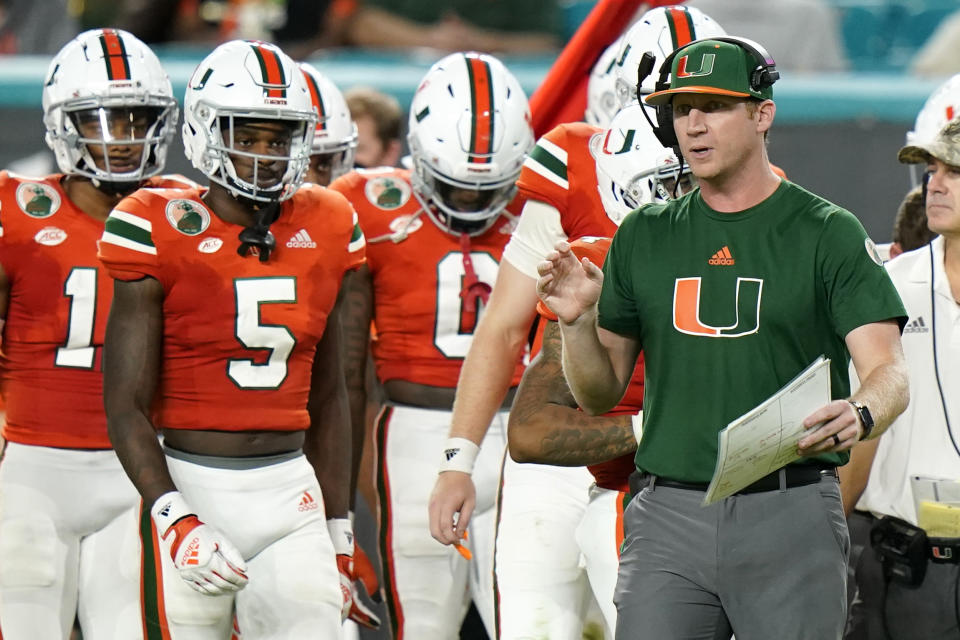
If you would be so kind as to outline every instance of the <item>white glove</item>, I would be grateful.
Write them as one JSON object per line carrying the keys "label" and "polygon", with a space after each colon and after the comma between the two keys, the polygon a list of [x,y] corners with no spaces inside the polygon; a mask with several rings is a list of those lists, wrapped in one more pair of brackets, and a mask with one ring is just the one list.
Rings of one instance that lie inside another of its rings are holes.
{"label": "white glove", "polygon": [[367,604],[362,601],[356,585],[357,577],[353,559],[355,545],[352,522],[352,513],[350,518],[332,518],[327,520],[327,525],[336,554],[337,565],[340,576],[340,585],[343,598],[341,614],[341,620],[350,619],[366,628],[377,629],[380,625],[380,620]]}
{"label": "white glove", "polygon": [[237,549],[218,530],[200,521],[179,492],[173,491],[159,497],[150,510],[163,546],[169,553],[182,578],[195,590],[208,595],[218,595],[238,591],[247,585],[246,565]]}

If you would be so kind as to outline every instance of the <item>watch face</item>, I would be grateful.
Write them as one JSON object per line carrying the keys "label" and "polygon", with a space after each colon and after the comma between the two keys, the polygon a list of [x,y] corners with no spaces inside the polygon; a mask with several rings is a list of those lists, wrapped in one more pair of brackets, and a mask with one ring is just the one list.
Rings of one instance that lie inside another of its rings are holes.
{"label": "watch face", "polygon": [[858,411],[865,426],[869,428],[874,426],[874,422],[871,414],[868,408],[862,404],[858,404]]}

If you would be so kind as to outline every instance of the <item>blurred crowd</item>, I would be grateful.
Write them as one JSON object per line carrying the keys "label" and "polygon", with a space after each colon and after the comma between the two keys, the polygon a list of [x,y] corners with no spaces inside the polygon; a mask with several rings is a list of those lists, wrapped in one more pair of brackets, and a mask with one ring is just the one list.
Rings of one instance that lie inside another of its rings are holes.
{"label": "blurred crowd", "polygon": [[[448,0],[441,3],[419,0],[95,0],[0,0],[0,54],[51,54],[83,29],[108,26],[125,29],[149,44],[211,45],[237,38],[274,41],[296,58],[305,58],[328,48],[466,50],[505,54],[540,54],[558,51],[593,5],[594,0]],[[903,0],[775,0],[759,3],[748,0],[690,0],[689,4],[726,23],[740,25],[743,35],[759,42],[769,42],[781,68],[807,72],[855,70],[906,70],[923,75],[942,75],[959,71],[960,11],[946,0],[919,3]]]}

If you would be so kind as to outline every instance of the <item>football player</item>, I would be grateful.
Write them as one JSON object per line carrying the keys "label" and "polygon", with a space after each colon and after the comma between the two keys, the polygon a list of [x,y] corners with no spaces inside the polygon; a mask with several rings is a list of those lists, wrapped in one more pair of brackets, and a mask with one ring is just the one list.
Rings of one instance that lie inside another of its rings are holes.
{"label": "football player", "polygon": [[[622,512],[629,496],[628,479],[634,469],[635,431],[639,433],[643,394],[643,371],[641,362],[620,404],[605,417],[592,417],[579,411],[568,390],[561,369],[559,331],[555,316],[540,302],[536,308],[544,321],[542,348],[526,370],[511,411],[508,432],[509,452],[515,461],[566,466],[586,465],[593,478],[588,503],[573,534],[585,569],[591,592],[603,615],[607,638],[612,638],[617,621],[613,599],[622,535]],[[606,132],[595,134],[590,145],[595,158],[599,193],[606,212],[618,224],[626,214],[643,204],[664,202],[691,189],[695,180],[688,168],[682,169],[673,151],[659,146],[640,111],[643,107],[635,103],[617,113]],[[610,239],[584,236],[570,244],[578,257],[588,257],[595,265],[602,265]]]}
{"label": "football player", "polygon": [[309,161],[316,116],[305,79],[294,61],[272,44],[233,40],[219,46],[200,63],[188,83],[184,104],[183,142],[188,160],[211,180],[208,187],[184,191],[142,190],[121,201],[110,215],[100,243],[100,259],[114,280],[115,296],[106,332],[104,397],[110,437],[124,467],[142,497],[144,625],[149,634],[173,638],[223,638],[229,635],[234,608],[239,629],[249,638],[340,637],[341,615],[352,611],[352,527],[348,517],[350,432],[339,340],[338,292],[343,274],[364,262],[364,243],[352,206],[338,194],[314,185],[300,186]]}
{"label": "football player", "polygon": [[[457,390],[457,399],[449,436],[480,444],[490,419],[505,396],[507,376],[535,316],[537,265],[559,240],[591,236],[612,236],[617,226],[601,204],[594,158],[590,150],[590,139],[602,130],[584,123],[561,124],[540,139],[525,163],[518,185],[526,201],[520,221],[505,251],[491,303],[477,329],[477,335],[464,364]],[[593,478],[585,468],[529,464],[521,465],[509,458],[505,459],[496,562],[500,631],[502,638],[580,638],[589,600],[589,582],[582,565],[581,553],[573,534],[587,506]],[[721,28],[697,9],[677,5],[650,10],[623,35],[615,66],[632,50],[653,51],[660,59],[676,47]],[[440,542],[456,543],[469,521],[475,490],[468,475],[452,470],[438,476],[431,505],[431,532]]]}
{"label": "football player", "polygon": [[299,66],[304,76],[312,102],[317,113],[317,122],[313,139],[309,166],[304,181],[324,186],[353,169],[355,152],[358,141],[357,125],[352,121],[350,112],[343,95],[333,82],[308,63],[300,63]]}
{"label": "football player", "polygon": [[96,259],[96,245],[110,210],[126,195],[142,186],[184,188],[193,184],[184,177],[161,175],[179,114],[169,80],[155,54],[137,38],[121,30],[101,29],[83,32],[54,55],[43,86],[42,101],[46,141],[55,154],[60,173],[37,179],[0,172],[0,326],[4,326],[0,372],[7,411],[2,433],[6,443],[0,466],[0,626],[6,639],[67,638],[77,616],[85,638],[139,638],[138,548],[135,531],[138,494],[126,477],[108,438],[102,402],[102,344],[112,291],[109,278]]}
{"label": "football player", "polygon": [[[420,640],[456,638],[471,596],[490,634],[494,638],[492,568],[495,495],[505,440],[506,411],[494,412],[481,456],[472,442],[446,442],[456,381],[478,319],[484,309],[518,210],[515,183],[533,139],[526,96],[515,78],[496,57],[475,53],[454,53],[435,63],[422,80],[410,106],[408,141],[412,158],[412,170],[385,167],[355,171],[331,184],[354,204],[368,239],[368,273],[357,289],[348,325],[355,412],[363,405],[363,376],[371,313],[377,330],[372,350],[377,376],[388,400],[376,423],[381,552],[395,637]],[[473,557],[472,562],[430,538],[427,505],[430,491],[439,469],[455,468],[472,475],[480,491],[468,541],[458,540],[460,552]],[[522,371],[519,354],[505,373],[504,387],[517,384]],[[441,460],[434,454],[446,450]]]}

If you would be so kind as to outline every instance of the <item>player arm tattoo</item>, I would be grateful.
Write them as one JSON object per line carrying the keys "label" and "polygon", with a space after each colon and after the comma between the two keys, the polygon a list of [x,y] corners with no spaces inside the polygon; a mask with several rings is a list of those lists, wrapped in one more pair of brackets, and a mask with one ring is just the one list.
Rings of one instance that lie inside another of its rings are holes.
{"label": "player arm tattoo", "polygon": [[590,416],[579,410],[567,385],[562,368],[562,340],[557,322],[546,323],[541,351],[525,372],[511,410],[508,428],[509,451],[512,457],[519,462],[532,462],[565,466],[579,466],[603,462],[636,451],[636,443],[630,415],[612,416]]}
{"label": "player arm tattoo", "polygon": [[104,400],[109,438],[123,467],[149,508],[162,494],[177,490],[168,471],[165,458],[149,415],[158,381],[162,340],[163,319],[162,315],[163,289],[160,282],[150,276],[134,281],[115,281],[113,301],[108,319],[103,348]]}
{"label": "player arm tattoo", "polygon": [[312,369],[310,393],[307,407],[311,423],[305,437],[304,452],[313,468],[322,490],[328,518],[347,518],[350,502],[350,491],[352,432],[344,371],[342,313],[344,297],[342,288],[336,304],[329,316],[324,332],[317,346]]}
{"label": "player arm tattoo", "polygon": [[368,266],[364,264],[357,269],[345,273],[342,285],[342,314],[344,365],[352,433],[350,488],[351,507],[355,499],[359,472],[366,431],[367,379],[369,362],[370,326],[373,313],[373,285]]}

